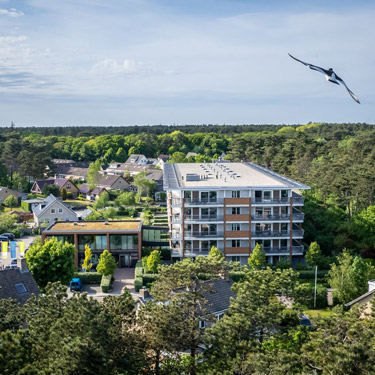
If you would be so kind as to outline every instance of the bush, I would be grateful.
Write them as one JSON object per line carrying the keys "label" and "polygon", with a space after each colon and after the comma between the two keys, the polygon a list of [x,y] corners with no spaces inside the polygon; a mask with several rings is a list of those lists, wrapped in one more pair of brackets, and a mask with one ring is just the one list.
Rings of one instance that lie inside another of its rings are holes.
{"label": "bush", "polygon": [[109,292],[112,288],[112,276],[108,275],[109,276],[103,275],[101,281],[100,286],[103,293],[105,293]]}
{"label": "bush", "polygon": [[67,192],[66,195],[67,200],[68,199],[72,199],[73,197],[73,196],[72,192]]}
{"label": "bush", "polygon": [[[314,280],[315,278],[315,270],[306,270],[304,271],[299,271],[299,279],[302,280]],[[318,270],[317,274],[317,278],[325,278],[328,273],[328,271],[326,270]]]}
{"label": "bush", "polygon": [[23,201],[21,201],[21,208],[26,212],[30,212],[31,210],[30,211],[30,206],[27,202]]}
{"label": "bush", "polygon": [[134,285],[136,292],[139,292],[140,288],[141,289],[143,285],[143,278],[135,278],[134,283]]}
{"label": "bush", "polygon": [[[314,285],[309,283],[298,284],[295,290],[294,303],[301,304],[299,305],[305,306],[309,309],[314,309]],[[321,284],[317,284],[316,308],[327,308],[327,288]]]}
{"label": "bush", "polygon": [[80,278],[83,284],[101,284],[102,279],[102,275],[101,275],[97,272],[79,272],[74,276]]}
{"label": "bush", "polygon": [[245,272],[241,271],[232,271],[228,273],[230,277],[234,282],[242,281],[243,280],[245,276]]}
{"label": "bush", "polygon": [[145,286],[149,283],[152,283],[156,281],[156,279],[157,275],[153,274],[143,274],[143,284],[141,284]]}
{"label": "bush", "polygon": [[141,267],[136,267],[135,270],[135,278],[142,277],[143,273],[143,268]]}

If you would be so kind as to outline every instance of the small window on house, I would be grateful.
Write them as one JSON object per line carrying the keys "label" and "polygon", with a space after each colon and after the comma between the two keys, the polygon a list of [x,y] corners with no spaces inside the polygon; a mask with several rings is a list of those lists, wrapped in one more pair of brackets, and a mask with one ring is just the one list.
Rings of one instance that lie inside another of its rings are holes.
{"label": "small window on house", "polygon": [[67,188],[71,188],[71,184],[68,183],[66,186]]}
{"label": "small window on house", "polygon": [[233,262],[240,262],[240,256],[232,256],[231,259]]}
{"label": "small window on house", "polygon": [[63,211],[62,207],[61,209],[60,207],[58,211],[60,212],[58,213],[60,213],[64,212]]}
{"label": "small window on house", "polygon": [[239,248],[240,246],[240,240],[232,240],[232,247],[235,248]]}
{"label": "small window on house", "polygon": [[24,284],[25,283],[19,283],[15,284],[15,287],[18,293],[18,294],[22,294],[27,293],[27,290]]}
{"label": "small window on house", "polygon": [[51,212],[52,214],[56,212],[55,209],[51,209]]}
{"label": "small window on house", "polygon": [[206,322],[204,321],[199,321],[199,328],[204,329],[206,325]]}
{"label": "small window on house", "polygon": [[240,214],[240,208],[238,207],[232,207],[232,213],[233,215],[237,215]]}
{"label": "small window on house", "polygon": [[237,224],[232,224],[232,231],[240,231],[240,224],[236,223]]}
{"label": "small window on house", "polygon": [[240,198],[240,191],[232,191],[232,198]]}

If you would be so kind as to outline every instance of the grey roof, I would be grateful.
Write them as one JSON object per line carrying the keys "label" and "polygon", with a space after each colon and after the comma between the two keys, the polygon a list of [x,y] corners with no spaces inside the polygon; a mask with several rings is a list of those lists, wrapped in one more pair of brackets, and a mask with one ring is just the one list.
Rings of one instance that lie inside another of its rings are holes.
{"label": "grey roof", "polygon": [[[145,157],[145,155],[141,154],[131,154],[127,160],[126,159],[126,163],[130,163],[134,164],[138,163],[139,160],[143,157]],[[134,161],[130,161],[134,159],[135,159]]]}
{"label": "grey roof", "polygon": [[101,187],[112,187],[112,186],[119,178],[123,178],[121,176],[117,175],[105,175],[107,176],[103,176],[99,181],[97,185]]}
{"label": "grey roof", "polygon": [[[309,189],[309,187],[299,182],[283,176],[268,169],[249,162],[231,163],[215,162],[217,163],[168,163],[163,165],[164,177],[164,190],[177,189],[187,189],[191,190],[212,189],[252,189],[256,188],[263,189]],[[197,179],[191,180],[186,178],[187,175],[197,176]]]}
{"label": "grey roof", "polygon": [[74,163],[74,160],[64,159],[52,159],[52,161],[51,159],[52,163],[57,164],[69,164]]}
{"label": "grey roof", "polygon": [[63,187],[69,180],[65,178],[55,178],[54,183],[56,185],[60,187]]}
{"label": "grey roof", "polygon": [[[23,271],[19,268],[15,269],[10,269],[0,270],[0,298],[7,299],[12,298],[23,304],[30,298],[32,294],[39,295],[40,293],[39,289],[34,279],[29,271]],[[19,293],[16,288],[16,284],[20,284],[22,283],[27,291],[23,293]]]}
{"label": "grey roof", "polygon": [[55,169],[56,176],[57,175],[63,175],[78,176],[86,178],[88,173],[88,167],[82,167],[72,166],[68,164],[58,164]]}
{"label": "grey roof", "polygon": [[71,208],[67,206],[60,200],[53,195],[51,194],[46,198],[45,198],[43,202],[40,203],[45,203],[45,206],[41,207],[41,204],[38,205],[33,208],[33,213],[38,217],[44,213],[50,206],[56,202],[58,203],[66,209],[68,210],[75,215],[77,214],[71,209]]}
{"label": "grey roof", "polygon": [[228,310],[230,305],[230,298],[235,298],[235,293],[231,289],[233,282],[232,280],[219,279],[219,280],[208,281],[212,284],[212,288],[213,289],[203,294],[205,298],[208,302],[207,307],[207,311],[212,314],[213,314]]}
{"label": "grey roof", "polygon": [[7,187],[0,186],[0,192],[5,191],[7,193],[11,193],[9,194],[13,195],[18,198],[18,197],[22,197],[27,196],[27,193],[25,193],[12,189],[11,189]]}
{"label": "grey roof", "polygon": [[46,180],[37,180],[33,183],[38,185],[41,191],[42,191],[44,186],[46,185],[50,185],[54,184],[55,179],[48,179]]}
{"label": "grey roof", "polygon": [[364,299],[369,296],[370,296],[375,293],[375,289],[370,291],[369,291],[355,299],[345,304],[346,307],[350,307]]}

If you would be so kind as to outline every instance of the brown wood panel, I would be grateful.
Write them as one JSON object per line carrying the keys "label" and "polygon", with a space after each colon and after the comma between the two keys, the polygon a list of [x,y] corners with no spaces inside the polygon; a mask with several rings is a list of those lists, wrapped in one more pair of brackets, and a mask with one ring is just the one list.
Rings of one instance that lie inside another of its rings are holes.
{"label": "brown wood panel", "polygon": [[226,218],[226,222],[231,221],[237,222],[240,221],[244,221],[248,222],[249,220],[249,214],[240,214],[236,215],[230,214],[226,214],[225,216]]}
{"label": "brown wood panel", "polygon": [[227,255],[234,254],[241,254],[248,255],[249,253],[249,248],[247,247],[238,247],[234,248],[230,247],[227,247],[226,249],[226,253]]}
{"label": "brown wood panel", "polygon": [[249,231],[245,230],[247,231],[226,231],[226,237],[229,238],[248,238],[249,236]]}
{"label": "brown wood panel", "polygon": [[245,205],[249,204],[249,198],[225,198],[226,204],[227,205],[238,205],[243,204],[241,205],[247,204]]}

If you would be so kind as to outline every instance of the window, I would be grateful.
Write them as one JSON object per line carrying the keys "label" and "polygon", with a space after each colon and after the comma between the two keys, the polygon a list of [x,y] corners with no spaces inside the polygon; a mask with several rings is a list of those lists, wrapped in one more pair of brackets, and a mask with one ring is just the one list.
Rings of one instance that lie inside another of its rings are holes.
{"label": "window", "polygon": [[59,213],[62,213],[63,211],[62,207],[61,209],[60,207],[58,210]]}
{"label": "window", "polygon": [[213,191],[209,192],[209,201],[212,202],[216,202],[217,198],[217,193],[216,191]]}
{"label": "window", "polygon": [[15,287],[18,293],[18,294],[22,294],[27,293],[27,290],[24,284],[25,283],[19,283],[15,284]]}
{"label": "window", "polygon": [[110,235],[110,244],[111,250],[133,250],[138,248],[138,236],[136,235]]}
{"label": "window", "polygon": [[71,188],[71,184],[69,182],[66,186],[67,188]]}
{"label": "window", "polygon": [[190,200],[192,196],[192,192],[190,191],[185,191],[184,194],[185,199],[186,199]]}
{"label": "window", "polygon": [[57,211],[55,209],[51,209],[51,213],[53,214]]}
{"label": "window", "polygon": [[201,200],[204,202],[208,202],[208,192],[201,192]]}
{"label": "window", "polygon": [[232,256],[231,259],[231,261],[236,262],[240,262],[241,261],[240,256]]}
{"label": "window", "polygon": [[240,246],[240,240],[232,240],[232,247],[235,248],[239,248]]}
{"label": "window", "polygon": [[85,250],[85,245],[87,244],[93,251],[98,250],[103,250],[107,249],[107,239],[106,235],[78,235],[78,244],[79,250]]}
{"label": "window", "polygon": [[271,199],[271,191],[264,191],[263,193],[263,197],[265,201],[270,201]]}
{"label": "window", "polygon": [[206,326],[206,322],[204,321],[199,321],[199,328],[204,329]]}
{"label": "window", "polygon": [[240,208],[238,207],[232,207],[232,215],[239,215],[240,213]]}
{"label": "window", "polygon": [[232,198],[240,198],[240,191],[232,191]]}
{"label": "window", "polygon": [[281,231],[287,231],[288,229],[288,224],[286,223],[281,223]]}
{"label": "window", "polygon": [[240,224],[236,223],[237,224],[232,224],[232,231],[240,231]]}

